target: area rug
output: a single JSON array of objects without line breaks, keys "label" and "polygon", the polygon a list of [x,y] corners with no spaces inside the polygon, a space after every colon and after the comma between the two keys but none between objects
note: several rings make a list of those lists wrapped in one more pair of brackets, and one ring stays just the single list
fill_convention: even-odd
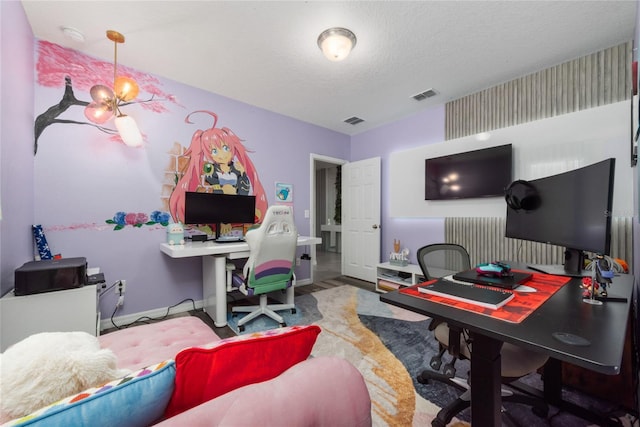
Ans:
[{"label": "area rug", "polygon": [[[317,323],[322,329],[312,352],[313,356],[330,355],[342,357],[357,367],[365,379],[372,401],[373,426],[396,426],[429,425],[443,404],[455,399],[456,393],[444,386],[435,388],[418,384],[415,377],[421,366],[426,367],[425,355],[436,354],[437,345],[428,329],[429,319],[415,313],[380,302],[379,294],[348,285],[344,285],[296,297],[296,314],[281,311],[288,325]],[[278,327],[277,323],[264,315],[246,325],[245,333]],[[237,319],[229,314],[228,321],[231,328],[237,332]]]},{"label": "area rug", "polygon": [[[306,324],[318,324],[322,329],[311,356],[331,355],[341,357],[351,362],[363,375],[372,400],[373,426],[429,426],[439,410],[458,396],[457,390],[436,381],[425,386],[417,382],[416,377],[423,370],[428,368],[429,359],[438,351],[437,342],[428,328],[430,318],[381,302],[379,294],[345,284],[295,297],[296,313],[281,312],[287,325]],[[539,426],[587,427],[593,424],[572,415],[550,407],[549,420],[535,417],[528,406],[507,404],[509,412],[524,425]],[[563,390],[563,395],[581,406],[607,412],[612,408],[584,395]],[[276,328],[278,324],[264,315],[246,325],[245,333]],[[471,413],[468,409],[461,412],[451,425],[468,425]],[[469,370],[469,361],[457,361],[457,376],[466,378]],[[533,374],[523,379],[525,383],[540,389],[541,385],[540,375]],[[228,325],[237,333],[237,319],[229,314]],[[621,425],[632,425],[622,421]]]}]

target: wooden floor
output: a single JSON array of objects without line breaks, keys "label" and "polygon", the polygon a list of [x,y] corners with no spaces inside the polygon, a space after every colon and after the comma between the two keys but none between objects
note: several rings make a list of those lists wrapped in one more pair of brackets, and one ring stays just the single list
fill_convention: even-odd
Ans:
[{"label": "wooden floor", "polygon": [[341,274],[341,253],[328,251],[324,251],[319,248],[316,252],[316,261],[313,265],[313,274],[314,282],[322,281],[331,278],[339,277]]}]

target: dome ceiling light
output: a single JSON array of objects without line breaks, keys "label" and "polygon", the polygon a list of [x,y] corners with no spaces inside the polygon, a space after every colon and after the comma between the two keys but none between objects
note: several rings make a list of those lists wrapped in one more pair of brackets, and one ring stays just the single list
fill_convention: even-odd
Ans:
[{"label": "dome ceiling light", "polygon": [[335,62],[344,60],[356,44],[357,40],[354,33],[347,29],[338,27],[334,27],[323,31],[319,36],[317,40],[317,44],[327,58],[331,61]]}]

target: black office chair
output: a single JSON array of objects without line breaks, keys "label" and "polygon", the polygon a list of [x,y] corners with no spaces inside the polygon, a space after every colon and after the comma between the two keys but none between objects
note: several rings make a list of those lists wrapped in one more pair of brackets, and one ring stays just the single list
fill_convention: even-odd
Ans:
[{"label": "black office chair", "polygon": [[[467,331],[449,326],[446,322],[433,318],[428,329],[432,330],[439,344],[439,353],[430,359],[429,365],[431,368],[420,373],[417,379],[421,384],[427,384],[433,380],[439,381],[455,387],[463,392],[457,399],[441,409],[431,424],[435,427],[445,427],[456,414],[470,406],[470,387],[467,380],[455,377],[456,370],[455,364],[459,358],[471,359],[472,346]],[[470,256],[464,247],[456,244],[432,244],[420,248],[417,253],[418,262],[426,280],[430,280],[450,275],[462,271],[470,269]],[[503,383],[507,384],[535,371],[546,363],[548,356],[526,350],[508,343],[504,343],[501,350],[501,374]],[[537,397],[515,393],[512,389],[503,388],[502,397],[503,402],[521,403],[531,405],[534,413],[541,417],[546,417],[548,410],[547,404]],[[446,351],[452,355],[451,360],[442,366],[442,360]],[[517,424],[509,414],[503,411],[508,424]]]}]

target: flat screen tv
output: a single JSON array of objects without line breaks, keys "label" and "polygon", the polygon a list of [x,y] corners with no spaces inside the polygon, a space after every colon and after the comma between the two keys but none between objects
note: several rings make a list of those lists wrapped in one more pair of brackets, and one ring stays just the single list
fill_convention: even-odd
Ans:
[{"label": "flat screen tv", "polygon": [[220,224],[253,224],[255,220],[256,200],[255,196],[247,195],[234,195],[218,193],[192,192],[185,192],[185,224],[206,225],[215,225],[216,233],[216,239],[219,238]]},{"label": "flat screen tv", "polygon": [[502,196],[506,188],[512,180],[512,144],[498,146],[439,157],[426,159],[425,164],[425,200],[443,200],[486,197]]},{"label": "flat screen tv", "polygon": [[[527,186],[519,189],[509,186],[507,193],[506,237],[552,244],[566,248],[564,266],[532,266],[548,273],[576,276],[583,275],[584,251],[607,256],[610,251],[611,217],[614,183],[615,159],[611,158],[594,164],[552,176],[524,182]],[[510,195],[520,199],[522,207],[514,209],[509,202],[510,191],[520,191],[520,195]]]}]

